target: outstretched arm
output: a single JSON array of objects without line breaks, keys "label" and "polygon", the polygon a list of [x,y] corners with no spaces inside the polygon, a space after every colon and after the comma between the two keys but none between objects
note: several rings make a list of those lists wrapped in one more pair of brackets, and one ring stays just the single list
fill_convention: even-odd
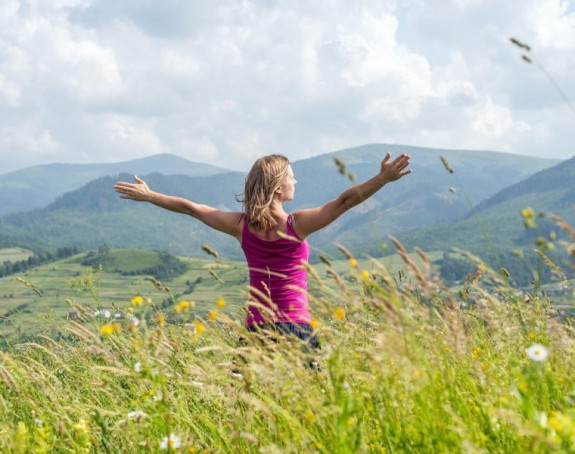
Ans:
[{"label": "outstretched arm", "polygon": [[410,162],[410,156],[403,154],[390,162],[391,155],[388,151],[381,164],[380,172],[372,178],[343,192],[339,197],[319,207],[299,211],[295,213],[296,217],[296,224],[295,228],[298,234],[301,238],[305,238],[310,234],[330,224],[345,212],[369,198],[378,191],[386,184],[397,180],[412,172],[407,167]]},{"label": "outstretched arm", "polygon": [[136,183],[118,182],[114,187],[115,191],[121,194],[120,198],[138,201],[143,201],[148,202],[165,209],[175,212],[189,215],[199,220],[210,227],[231,235],[241,240],[241,213],[237,212],[225,212],[209,206],[193,202],[184,198],[167,195],[157,192],[151,190],[145,182],[138,177],[134,176]]}]

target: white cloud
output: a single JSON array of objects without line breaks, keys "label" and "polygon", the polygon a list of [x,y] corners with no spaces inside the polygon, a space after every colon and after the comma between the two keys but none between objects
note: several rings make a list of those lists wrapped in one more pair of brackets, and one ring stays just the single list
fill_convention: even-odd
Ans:
[{"label": "white cloud", "polygon": [[[537,59],[571,99],[575,99],[571,82],[575,74],[575,8],[573,0],[453,0],[365,1],[269,2],[261,0],[186,1],[142,2],[135,0],[45,0],[33,2],[6,0],[0,7],[0,155],[3,170],[50,161],[103,161],[129,159],[159,152],[170,152],[228,167],[247,168],[258,155],[277,151],[296,159],[345,147],[383,141],[413,145],[503,150],[532,154],[552,153],[564,157],[572,156],[573,130],[569,110],[541,71],[520,61],[521,52],[507,41],[511,35],[530,43]],[[15,149],[21,154],[18,160],[12,159]]]}]

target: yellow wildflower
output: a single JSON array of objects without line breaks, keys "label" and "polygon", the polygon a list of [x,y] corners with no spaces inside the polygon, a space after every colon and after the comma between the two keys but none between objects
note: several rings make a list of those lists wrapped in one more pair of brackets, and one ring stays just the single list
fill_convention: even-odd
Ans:
[{"label": "yellow wildflower", "polygon": [[216,311],[210,311],[209,315],[209,319],[212,321],[215,321],[218,317],[218,312]]},{"label": "yellow wildflower", "polygon": [[314,331],[318,329],[319,325],[319,321],[315,318],[311,320],[310,325]]},{"label": "yellow wildflower", "polygon": [[521,215],[526,219],[530,219],[534,217],[534,212],[532,208],[529,207],[521,210]]},{"label": "yellow wildflower", "polygon": [[343,308],[339,307],[335,309],[334,313],[334,317],[338,320],[343,320],[345,316],[345,311]]},{"label": "yellow wildflower", "polygon": [[221,296],[217,298],[216,304],[219,309],[223,309],[225,307],[226,303],[224,299]]},{"label": "yellow wildflower", "polygon": [[158,315],[156,320],[157,320],[158,325],[159,324],[163,324],[165,320],[165,317],[162,315]]},{"label": "yellow wildflower", "polygon": [[551,417],[548,421],[548,426],[553,429],[557,431],[555,432],[560,432],[563,430],[563,426],[555,417]]},{"label": "yellow wildflower", "polygon": [[86,429],[87,425],[87,421],[85,419],[81,419],[78,423],[74,424],[73,423],[73,428],[76,429],[82,429],[80,430]]},{"label": "yellow wildflower", "polygon": [[533,209],[529,208],[524,208],[526,209],[521,210],[521,213],[525,227],[529,228],[533,228],[536,227],[536,222]]},{"label": "yellow wildflower", "polygon": [[368,271],[366,270],[365,269],[362,273],[362,279],[366,281],[369,280],[370,275]]},{"label": "yellow wildflower", "polygon": [[529,333],[529,338],[534,339],[536,337],[534,333],[532,332]]},{"label": "yellow wildflower", "polygon": [[191,305],[190,302],[186,301],[181,301],[181,302],[177,304],[174,308],[175,312],[180,312],[185,311],[190,308]]},{"label": "yellow wildflower", "polygon": [[413,373],[414,377],[419,377],[423,374],[422,373],[420,370],[416,369]]},{"label": "yellow wildflower", "polygon": [[351,418],[349,418],[347,422],[348,426],[353,427],[357,424],[357,419],[353,417]]},{"label": "yellow wildflower", "polygon": [[131,299],[131,304],[134,306],[138,307],[142,305],[144,301],[144,299],[143,297],[138,295]]},{"label": "yellow wildflower", "polygon": [[198,321],[195,325],[196,330],[197,334],[201,335],[205,330],[205,327],[203,323],[199,322]]},{"label": "yellow wildflower", "polygon": [[307,411],[305,415],[305,418],[310,422],[314,423],[317,419],[316,415],[311,411]]},{"label": "yellow wildflower", "polygon": [[114,324],[107,324],[101,327],[100,331],[102,335],[110,335],[114,333],[119,332],[121,328],[120,324],[116,323],[112,323]]},{"label": "yellow wildflower", "polygon": [[102,335],[110,335],[113,333],[113,329],[111,325],[105,325],[101,327],[100,331]]},{"label": "yellow wildflower", "polygon": [[350,266],[354,268],[358,266],[356,259],[352,258],[349,259]]}]

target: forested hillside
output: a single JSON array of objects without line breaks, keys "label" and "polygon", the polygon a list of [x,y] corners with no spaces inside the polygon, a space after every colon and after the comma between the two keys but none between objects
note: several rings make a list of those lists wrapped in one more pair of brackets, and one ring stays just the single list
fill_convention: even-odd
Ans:
[{"label": "forested hillside", "polygon": [[[310,237],[314,255],[335,253],[334,243],[342,243],[361,254],[381,255],[383,246],[389,233],[402,234],[441,222],[452,223],[465,216],[471,205],[491,196],[508,185],[552,164],[557,161],[501,153],[455,150],[440,150],[382,145],[378,144],[339,151],[292,163],[298,181],[294,201],[285,207],[289,211],[321,205],[334,198],[355,183],[371,177],[378,172],[381,160],[389,149],[395,155],[404,151],[412,155],[413,174],[397,183],[386,186],[371,199],[347,213],[327,228]],[[236,240],[208,229],[191,218],[159,210],[155,207],[119,199],[112,187],[117,179],[132,180],[133,173],[118,176],[108,176],[87,183],[81,188],[62,195],[45,208],[0,218],[0,233],[17,239],[30,238],[53,247],[72,245],[86,249],[94,249],[102,245],[165,250],[171,253],[196,256],[202,255],[201,246],[209,243],[226,258],[243,258]],[[244,175],[238,172],[229,172],[210,176],[194,177],[179,175],[168,176],[155,173],[144,177],[154,190],[184,197],[226,210],[242,210],[235,198],[243,191]],[[423,247],[447,247],[451,238],[443,238],[442,245],[418,236],[426,241],[418,244]],[[444,156],[455,170],[455,175],[448,174],[439,157]]]}]

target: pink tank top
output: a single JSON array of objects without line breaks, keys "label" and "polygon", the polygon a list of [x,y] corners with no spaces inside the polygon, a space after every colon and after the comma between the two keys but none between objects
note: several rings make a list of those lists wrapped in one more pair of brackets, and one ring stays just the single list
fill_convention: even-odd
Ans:
[{"label": "pink tank top", "polygon": [[[286,228],[286,234],[294,239],[281,238],[276,240],[265,240],[258,237],[248,230],[248,223],[244,220],[242,239],[242,246],[249,268],[250,290],[251,300],[257,304],[248,304],[248,313],[246,319],[247,326],[258,324],[281,323],[289,322],[294,323],[310,323],[310,317],[308,308],[307,285],[307,272],[302,265],[302,261],[308,261],[310,249],[307,240],[302,241],[295,232],[292,225],[292,217],[289,215]],[[264,306],[258,309],[258,305]]]}]

